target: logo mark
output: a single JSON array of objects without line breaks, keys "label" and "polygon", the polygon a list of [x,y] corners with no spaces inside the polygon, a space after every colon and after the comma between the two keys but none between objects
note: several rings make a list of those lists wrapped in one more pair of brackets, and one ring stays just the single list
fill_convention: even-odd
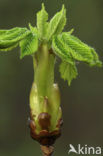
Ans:
[{"label": "logo mark", "polygon": [[101,155],[102,153],[102,148],[100,147],[90,147],[86,145],[82,146],[79,144],[78,143],[77,150],[75,148],[72,144],[68,145],[70,146],[68,153],[68,154],[72,153],[79,154],[86,154],[91,155],[92,153],[92,155],[96,154],[97,155]]},{"label": "logo mark", "polygon": [[68,153],[69,154],[72,152],[78,154],[78,153],[72,144],[68,145],[70,146],[70,149]]}]

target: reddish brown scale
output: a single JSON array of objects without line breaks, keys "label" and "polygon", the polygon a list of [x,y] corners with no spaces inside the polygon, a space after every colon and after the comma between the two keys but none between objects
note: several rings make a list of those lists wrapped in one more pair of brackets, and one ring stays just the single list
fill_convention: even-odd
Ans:
[{"label": "reddish brown scale", "polygon": [[57,125],[56,126],[57,128],[61,128],[61,127],[63,124],[63,119],[61,119],[63,118],[59,119]]},{"label": "reddish brown scale", "polygon": [[[54,144],[56,139],[59,137],[60,137],[61,133],[61,128],[63,121],[62,119],[58,120],[57,126],[55,126],[59,129],[57,130],[55,130],[51,132],[49,132],[50,122],[51,117],[48,113],[44,112],[40,113],[38,117],[38,121],[40,126],[41,126],[41,130],[39,134],[36,133],[36,126],[34,120],[34,116],[33,118],[32,113],[31,111],[30,116],[29,124],[31,136],[34,140],[36,140],[42,145],[46,146],[50,146]],[[45,98],[45,104],[49,103],[48,102],[47,100],[49,99]]]},{"label": "reddish brown scale", "polygon": [[54,53],[52,49],[49,49],[49,53],[51,54],[55,54]]},{"label": "reddish brown scale", "polygon": [[40,115],[38,117],[39,123],[43,131],[44,130],[49,130],[50,124],[50,120],[51,116],[47,113],[43,112],[45,113],[40,113]]},{"label": "reddish brown scale", "polygon": [[36,127],[34,121],[33,120],[29,120],[29,127],[33,130],[35,130]]},{"label": "reddish brown scale", "polygon": [[49,146],[54,144],[56,139],[59,137],[60,137],[61,133],[61,132],[60,128],[59,130],[56,130],[52,132],[50,132],[46,130],[41,130],[39,134],[36,134],[36,127],[34,121],[30,120],[29,123],[30,130],[31,134],[31,137],[35,140],[36,140],[42,145],[44,145]]}]

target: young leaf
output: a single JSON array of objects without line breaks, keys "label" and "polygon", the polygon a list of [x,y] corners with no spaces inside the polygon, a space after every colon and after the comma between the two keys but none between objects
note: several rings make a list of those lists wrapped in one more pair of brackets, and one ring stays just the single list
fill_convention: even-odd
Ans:
[{"label": "young leaf", "polygon": [[63,79],[68,81],[68,82],[69,87],[73,78],[74,80],[77,76],[78,75],[76,66],[74,65],[76,64],[72,65],[66,62],[62,62],[60,65],[60,69],[59,70],[61,74],[61,78],[63,78]]},{"label": "young leaf", "polygon": [[52,44],[52,48],[55,54],[61,58],[63,60],[71,64],[75,64],[74,63],[71,53],[68,52],[68,49],[66,49],[63,42],[62,41],[61,39],[60,41],[56,35],[54,38],[53,36]]},{"label": "young leaf", "polygon": [[46,33],[47,33],[48,21],[47,23],[48,17],[48,13],[46,12],[44,4],[42,4],[42,10],[37,13],[37,27],[39,35],[39,38],[42,39],[40,40],[45,39]]},{"label": "young leaf", "polygon": [[22,59],[24,56],[33,54],[34,53],[38,50],[38,39],[37,35],[35,35],[31,33],[30,34],[29,33],[27,37],[26,35],[26,38],[20,42],[21,53],[20,58]]},{"label": "young leaf", "polygon": [[66,8],[65,10],[64,6],[63,4],[62,10],[55,15],[51,20],[49,24],[47,37],[49,41],[51,39],[53,35],[57,35],[57,34],[61,33],[66,23]]},{"label": "young leaf", "polygon": [[33,34],[38,36],[38,32],[37,27],[33,27],[29,22],[29,27],[30,29]]},{"label": "young leaf", "polygon": [[87,63],[91,66],[95,65],[100,66],[101,66],[102,63],[100,62],[98,56],[93,48],[90,47],[86,44],[82,42],[76,37],[72,35],[69,33],[61,33],[63,34],[58,37],[59,38],[65,43],[66,50],[67,48],[68,50],[71,54],[73,58],[79,61],[83,61]]},{"label": "young leaf", "polygon": [[26,36],[31,32],[27,29],[25,28],[21,28],[17,27],[9,30],[0,30],[0,51],[7,51],[12,49],[17,46],[20,41],[26,37],[24,36]]},{"label": "young leaf", "polygon": [[99,59],[99,57],[95,50],[92,48],[91,47],[91,51],[93,56],[93,62],[90,63],[90,66],[94,66],[97,65],[99,67],[103,66],[102,65],[102,63]]}]

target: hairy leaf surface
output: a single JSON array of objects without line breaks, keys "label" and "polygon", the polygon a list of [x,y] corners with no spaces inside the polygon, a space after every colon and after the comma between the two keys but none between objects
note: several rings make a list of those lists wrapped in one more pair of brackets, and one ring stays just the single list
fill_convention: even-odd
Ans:
[{"label": "hairy leaf surface", "polygon": [[34,53],[38,50],[38,39],[37,35],[35,35],[31,33],[29,34],[28,35],[25,39],[20,42],[21,53],[20,58],[22,58],[27,55],[30,55]]},{"label": "hairy leaf surface", "polygon": [[70,54],[66,48],[65,49],[64,42],[61,41],[63,40],[60,40],[56,35],[53,39],[52,43],[52,47],[55,54],[61,58],[63,60],[71,64],[74,64],[73,58],[71,54],[71,52]]},{"label": "hairy leaf surface", "polygon": [[48,14],[45,9],[44,4],[42,4],[42,10],[37,13],[37,26],[40,40],[41,39],[45,39],[45,37],[47,33],[48,21],[47,23],[48,18]]},{"label": "hairy leaf surface", "polygon": [[61,33],[66,23],[66,8],[65,10],[64,6],[63,4],[62,10],[55,15],[51,20],[49,24],[48,31],[48,37],[47,37],[49,41],[51,39],[53,35],[57,35],[57,34]]},{"label": "hairy leaf surface", "polygon": [[26,36],[31,32],[27,29],[25,28],[21,28],[17,27],[9,30],[0,30],[0,51],[5,51],[10,50],[17,46],[20,41],[26,37],[24,36]]},{"label": "hairy leaf surface", "polygon": [[58,39],[61,39],[65,44],[65,46],[68,52],[70,52],[74,59],[78,60],[79,61],[83,61],[87,63],[91,66],[95,65],[100,66],[101,66],[101,62],[100,62],[97,54],[94,49],[89,46],[86,44],[82,42],[76,37],[68,33],[62,33],[62,35],[58,36]]},{"label": "hairy leaf surface", "polygon": [[60,65],[60,69],[59,70],[61,75],[61,79],[62,77],[63,79],[68,81],[68,85],[70,85],[72,80],[73,78],[74,80],[77,76],[78,75],[76,66],[74,65],[76,64],[72,65],[66,62],[62,62]]},{"label": "hairy leaf surface", "polygon": [[33,34],[38,36],[38,31],[37,27],[33,27],[29,22],[29,27],[31,31]]}]

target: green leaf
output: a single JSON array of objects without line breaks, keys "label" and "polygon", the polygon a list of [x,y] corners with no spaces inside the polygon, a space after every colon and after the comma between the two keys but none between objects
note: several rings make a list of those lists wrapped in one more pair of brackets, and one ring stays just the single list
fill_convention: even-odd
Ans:
[{"label": "green leaf", "polygon": [[38,36],[38,32],[37,27],[33,27],[29,22],[29,27],[30,29],[33,34]]},{"label": "green leaf", "polygon": [[21,28],[17,27],[9,30],[0,30],[0,51],[7,51],[12,49],[16,47],[21,40],[25,38],[25,36],[26,36],[31,32],[27,29],[25,28]]},{"label": "green leaf", "polygon": [[81,41],[76,37],[72,35],[69,33],[61,33],[63,34],[58,37],[58,38],[62,40],[63,43],[64,41],[65,45],[65,46],[68,51],[69,52],[70,52],[73,58],[79,61],[83,61],[87,63],[91,66],[98,65],[96,66],[101,66],[102,62],[101,64],[101,61],[99,61],[99,58],[97,54],[94,49]]},{"label": "green leaf", "polygon": [[42,7],[41,12],[40,10],[37,14],[37,27],[39,35],[39,37],[42,41],[43,38],[44,40],[47,33],[48,21],[47,23],[48,17],[48,13],[46,12],[44,4],[42,4]]},{"label": "green leaf", "polygon": [[32,33],[30,33],[30,35],[29,33],[27,37],[26,35],[26,38],[20,42],[21,53],[20,58],[22,59],[24,56],[33,54],[34,53],[38,50],[38,39],[37,35],[35,35]]},{"label": "green leaf", "polygon": [[91,51],[93,56],[93,60],[90,64],[90,66],[95,66],[95,65],[99,67],[102,67],[102,63],[99,59],[99,57],[95,50],[92,48],[91,47]]},{"label": "green leaf", "polygon": [[51,20],[49,24],[48,30],[48,34],[47,37],[49,41],[53,36],[54,35],[56,35],[62,32],[62,30],[63,30],[66,23],[66,8],[65,10],[64,6],[63,4],[62,10],[55,15]]},{"label": "green leaf", "polygon": [[71,64],[74,64],[74,61],[72,56],[71,53],[68,52],[68,49],[65,48],[64,42],[61,41],[63,40],[61,40],[56,36],[55,36],[52,41],[52,48],[55,54],[61,58],[63,60]]},{"label": "green leaf", "polygon": [[63,78],[63,79],[68,81],[68,82],[69,87],[73,78],[74,80],[77,76],[78,75],[76,66],[74,65],[76,64],[72,65],[66,62],[62,62],[60,65],[60,69],[59,70],[61,74],[61,78]]}]

